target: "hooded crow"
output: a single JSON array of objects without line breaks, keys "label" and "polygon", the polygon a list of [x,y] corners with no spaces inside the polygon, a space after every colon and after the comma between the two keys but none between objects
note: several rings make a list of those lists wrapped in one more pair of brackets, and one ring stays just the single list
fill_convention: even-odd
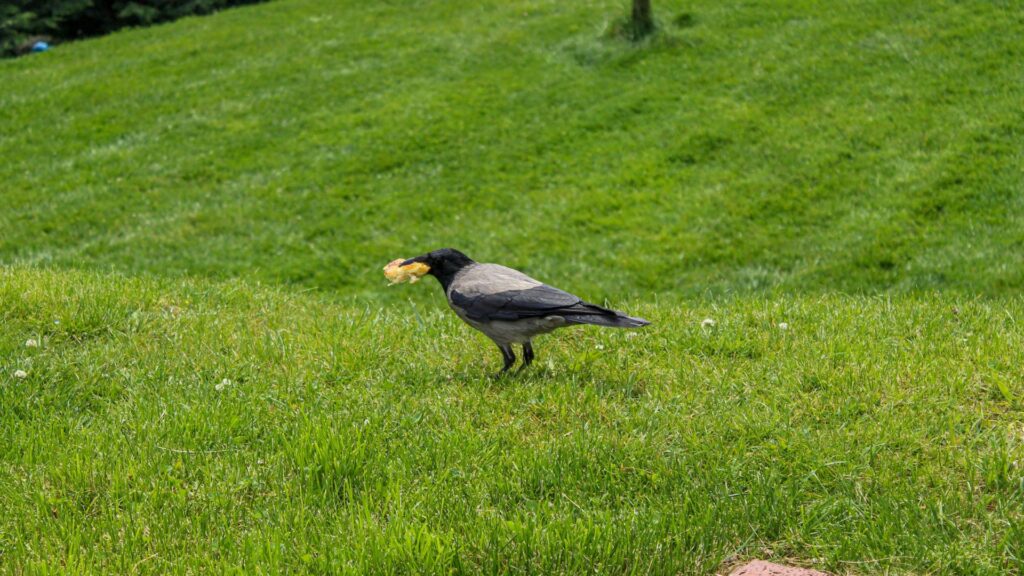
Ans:
[{"label": "hooded crow", "polygon": [[571,294],[538,281],[519,271],[496,264],[476,262],[458,250],[446,248],[395,263],[405,275],[419,276],[429,274],[437,278],[445,292],[449,305],[461,319],[493,340],[502,353],[504,365],[499,375],[510,369],[517,362],[512,344],[521,344],[523,357],[522,368],[529,366],[535,357],[531,341],[534,337],[565,326],[585,324],[619,328],[634,328],[648,325],[649,321],[586,302]]}]

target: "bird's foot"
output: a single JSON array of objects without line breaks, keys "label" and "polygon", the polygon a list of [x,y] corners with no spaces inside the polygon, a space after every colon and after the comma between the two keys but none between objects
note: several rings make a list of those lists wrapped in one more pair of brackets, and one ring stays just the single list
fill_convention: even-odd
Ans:
[{"label": "bird's foot", "polygon": [[532,343],[529,341],[523,344],[523,361],[520,367],[516,372],[517,374],[522,372],[530,366],[534,359],[535,355],[532,347]]},{"label": "bird's foot", "polygon": [[509,377],[517,373],[512,371],[507,368],[504,368],[499,371],[491,375],[491,379],[498,380]]},{"label": "bird's foot", "polygon": [[500,378],[505,376],[516,362],[516,357],[510,345],[498,345],[503,357],[503,369],[495,375],[495,379]]}]

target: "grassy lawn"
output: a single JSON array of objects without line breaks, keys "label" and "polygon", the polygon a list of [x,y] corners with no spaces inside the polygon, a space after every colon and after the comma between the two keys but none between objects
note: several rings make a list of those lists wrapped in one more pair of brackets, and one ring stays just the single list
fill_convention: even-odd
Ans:
[{"label": "grassy lawn", "polygon": [[1004,574],[1024,568],[1024,506],[1019,461],[1024,456],[1020,398],[1007,391],[1024,361],[1023,304],[917,297],[807,296],[634,306],[656,324],[636,333],[582,329],[541,340],[538,368],[516,379],[490,380],[498,360],[492,345],[437,308],[411,313],[348,307],[309,295],[251,288],[247,283],[157,282],[90,274],[10,269],[0,275],[0,390],[0,564],[18,571],[176,572],[527,573],[708,573],[732,557],[794,558],[841,572]]},{"label": "grassy lawn", "polygon": [[[1003,574],[1024,572],[1024,329],[1024,67],[1024,14],[1012,1],[653,1],[662,31],[636,47],[603,33],[627,8],[621,0],[279,1],[71,44],[0,66],[0,573],[524,573],[709,574],[736,559],[762,557],[854,574]],[[382,264],[446,245],[515,267],[580,295],[651,319],[655,325],[633,332],[580,328],[539,340],[537,366],[515,379],[491,380],[500,359],[494,346],[456,321],[435,284],[385,288]]]}]

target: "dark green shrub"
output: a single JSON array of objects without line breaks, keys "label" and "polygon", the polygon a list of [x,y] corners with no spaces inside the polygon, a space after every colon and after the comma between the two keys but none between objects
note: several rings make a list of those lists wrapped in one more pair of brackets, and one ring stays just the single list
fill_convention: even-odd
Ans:
[{"label": "dark green shrub", "polygon": [[7,0],[0,5],[0,55],[12,55],[24,51],[28,43],[37,37],[50,37],[61,41],[105,34],[127,26],[145,26],[189,15],[207,14],[227,7],[255,3],[261,0]]}]

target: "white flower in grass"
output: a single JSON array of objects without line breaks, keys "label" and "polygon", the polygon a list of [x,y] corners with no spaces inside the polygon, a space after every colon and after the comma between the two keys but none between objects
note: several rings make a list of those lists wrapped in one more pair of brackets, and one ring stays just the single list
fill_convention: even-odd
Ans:
[{"label": "white flower in grass", "polygon": [[27,372],[19,369],[14,372],[14,375],[16,378],[23,379],[27,377]]},{"label": "white flower in grass", "polygon": [[600,350],[604,350],[605,348],[603,344],[597,344],[596,346],[595,344],[595,349]]},{"label": "white flower in grass", "polygon": [[789,326],[787,322],[782,322],[778,324],[778,328],[782,330],[786,330],[790,327]]},{"label": "white flower in grass", "polygon": [[716,325],[716,321],[710,318],[705,318],[701,323],[701,327],[704,328],[714,327]]},{"label": "white flower in grass", "polygon": [[35,339],[30,339],[26,340],[25,345],[27,347],[38,347],[38,341]]},{"label": "white flower in grass", "polygon": [[231,380],[226,378],[219,383],[214,386],[217,391],[221,391],[232,384]]}]

